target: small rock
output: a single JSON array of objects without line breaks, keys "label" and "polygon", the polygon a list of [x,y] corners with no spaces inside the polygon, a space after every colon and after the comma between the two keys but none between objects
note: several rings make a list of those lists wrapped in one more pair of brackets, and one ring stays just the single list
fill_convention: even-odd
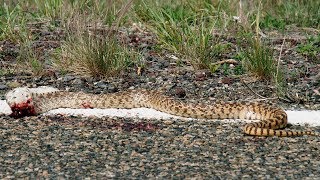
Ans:
[{"label": "small rock", "polygon": [[211,74],[209,71],[199,71],[195,73],[195,80],[198,81],[203,81],[207,79]]},{"label": "small rock", "polygon": [[76,78],[73,76],[67,75],[63,77],[62,81],[64,82],[68,82]]},{"label": "small rock", "polygon": [[107,92],[113,93],[118,91],[118,90],[115,86],[111,84],[112,85],[109,85],[107,89],[109,91]]},{"label": "small rock", "polygon": [[174,95],[178,97],[179,98],[184,98],[186,96],[186,92],[183,88],[177,87],[174,92]]},{"label": "small rock", "polygon": [[230,85],[231,83],[232,85],[233,81],[232,79],[228,77],[224,77],[221,81],[221,83]]},{"label": "small rock", "polygon": [[82,80],[80,78],[76,78],[73,82],[73,84],[78,85],[82,84]]},{"label": "small rock", "polygon": [[105,82],[101,81],[98,82],[93,84],[97,87],[103,89],[107,88],[107,86]]},{"label": "small rock", "polygon": [[171,120],[165,120],[162,122],[166,125],[170,125],[173,124],[173,121]]},{"label": "small rock", "polygon": [[4,84],[0,84],[0,90],[4,90],[8,89],[8,86]]}]

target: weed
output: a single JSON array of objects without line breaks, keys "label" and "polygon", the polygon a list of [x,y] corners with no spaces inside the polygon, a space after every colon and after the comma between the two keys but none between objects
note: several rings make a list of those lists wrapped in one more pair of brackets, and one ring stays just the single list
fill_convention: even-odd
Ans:
[{"label": "weed", "polygon": [[25,42],[22,43],[19,49],[19,54],[17,58],[18,62],[21,64],[24,69],[28,71],[30,69],[33,74],[38,75],[42,72],[43,68],[43,61],[40,60],[40,56],[32,49],[31,45],[32,41],[27,41],[29,40],[25,39]]},{"label": "weed", "polygon": [[262,45],[260,41],[256,39],[251,39],[253,40],[249,40],[249,44],[247,48],[243,51],[244,58],[243,62],[246,69],[255,74],[259,77],[263,79],[272,79],[274,73],[276,69],[275,62],[273,58],[273,51],[269,48],[266,46]]},{"label": "weed", "polygon": [[15,7],[10,7],[5,3],[4,2],[4,6],[0,8],[1,15],[0,18],[0,40],[10,40],[13,42],[20,42],[24,40],[26,38],[28,38],[28,31],[26,27],[26,20],[20,5],[18,3]]},{"label": "weed", "polygon": [[[260,23],[262,10],[262,1],[260,1],[256,16],[255,17],[255,34],[249,33],[243,35],[245,35],[243,39],[248,43],[247,45],[240,54],[243,55],[243,62],[242,60],[243,65],[246,69],[248,71],[255,75],[261,79],[267,80],[271,80],[275,84],[277,91],[278,95],[283,96],[285,91],[285,83],[283,73],[279,66],[279,60],[277,64],[273,56],[273,49],[264,44],[264,42],[260,39],[259,35],[260,31]],[[279,56],[281,58],[281,50]]]},{"label": "weed", "polygon": [[121,45],[116,39],[111,37],[104,39],[100,39],[92,37],[88,35],[82,35],[81,37],[77,36],[73,38],[68,40],[62,49],[64,57],[64,60],[61,65],[66,65],[63,63],[68,63],[68,69],[78,74],[97,76],[110,76],[115,75],[129,67],[133,65],[133,63],[138,61],[139,54]]},{"label": "weed", "polygon": [[209,64],[208,68],[212,74],[214,73],[220,68],[221,64]]},{"label": "weed", "polygon": [[183,34],[183,42],[187,42],[185,43],[184,43],[180,53],[184,55],[184,58],[188,59],[195,68],[200,69],[204,68],[208,68],[210,64],[216,61],[217,57],[221,55],[224,51],[224,46],[214,42],[218,42],[218,40],[213,37],[211,32],[211,28],[209,29],[204,23],[200,25],[199,29],[185,28],[191,31],[184,31],[187,32]]},{"label": "weed", "polygon": [[40,58],[36,54],[32,48],[32,41],[34,38],[29,29],[27,25],[28,19],[28,13],[24,11],[22,6],[18,3],[13,3],[13,5],[9,6],[5,3],[1,10],[3,14],[0,21],[0,30],[1,34],[0,39],[3,39],[19,44],[19,52],[17,58],[18,62],[20,63],[24,70],[28,71],[30,69],[35,74],[39,74],[42,70],[42,63],[37,59]]},{"label": "weed", "polygon": [[234,74],[237,75],[241,75],[245,73],[245,70],[242,65],[238,65],[236,66],[235,66],[234,70]]},{"label": "weed", "polygon": [[285,2],[287,1],[282,1],[279,5],[275,7],[276,12],[278,12],[286,22],[288,24],[295,24],[299,26],[310,27],[319,28],[320,24],[320,8],[319,10],[320,5],[320,1],[316,0],[291,0],[293,1]]},{"label": "weed", "polygon": [[[100,18],[93,22],[89,22],[91,25],[90,29],[87,28],[88,18],[80,12],[75,13],[72,19],[67,24],[68,27],[72,27],[68,31],[68,37],[62,48],[62,61],[57,63],[62,68],[67,64],[69,70],[79,74],[97,76],[113,76],[126,69],[139,61],[140,54],[126,47],[117,40],[116,34],[119,23],[122,17],[125,15],[132,1],[130,1],[120,9],[121,15],[117,15],[117,19],[108,19],[113,22],[106,27],[101,25]],[[116,16],[114,13],[112,17]]]},{"label": "weed", "polygon": [[62,10],[63,5],[63,1],[61,0],[48,0],[44,1],[40,0],[34,0],[34,3],[38,6],[36,6],[39,12],[37,13],[40,15],[47,18],[51,18],[50,19],[53,23],[54,21],[62,19],[63,13],[63,8]]},{"label": "weed", "polygon": [[40,74],[42,72],[43,68],[43,63],[42,63],[37,59],[31,59],[30,62],[32,69],[32,71],[36,74]]},{"label": "weed", "polygon": [[[275,68],[275,63],[273,59],[273,53],[271,49],[266,46],[262,45],[262,44],[259,38],[259,27],[260,17],[260,13],[259,9],[256,18],[255,22],[256,24],[256,36],[255,36],[251,33],[247,33],[245,32],[243,33],[244,37],[243,39],[248,43],[244,50],[238,54],[239,58],[243,58],[243,64],[246,69],[259,77],[263,79],[267,79],[269,80],[273,78],[273,75],[276,69]],[[261,3],[258,8],[261,9]]]},{"label": "weed", "polygon": [[181,2],[181,4],[177,6],[173,5],[149,4],[142,0],[139,5],[135,7],[135,11],[139,19],[149,24],[150,29],[156,34],[159,46],[159,49],[165,49],[177,54],[182,58],[188,60],[196,69],[206,68],[215,69],[209,66],[221,52],[223,47],[215,44],[215,40],[212,31],[216,23],[216,19],[213,15],[214,8],[210,3],[206,2],[197,4],[193,1]]},{"label": "weed", "polygon": [[304,44],[302,44],[298,45],[297,50],[297,51],[305,56],[312,61],[315,60],[319,60],[320,54],[320,35],[319,35],[316,37],[312,36],[308,38],[307,42]]},{"label": "weed", "polygon": [[222,66],[224,75],[229,75],[230,73],[230,68],[228,64],[224,63]]},{"label": "weed", "polygon": [[263,29],[279,29],[284,30],[286,25],[285,21],[269,14],[267,14],[262,20],[260,23],[260,27]]},{"label": "weed", "polygon": [[273,50],[265,45],[259,40],[254,38],[254,39],[249,40],[249,47],[246,48],[243,52],[244,58],[242,62],[244,67],[248,71],[252,73],[261,79],[266,80],[270,80],[275,84],[277,91],[278,95],[281,96],[285,94],[285,79],[282,71],[278,64],[276,62],[273,56]]},{"label": "weed", "polygon": [[286,25],[290,25],[294,24],[300,27],[306,27],[319,28],[320,24],[320,11],[319,9],[320,5],[320,1],[316,0],[290,0],[284,1],[276,0],[274,1],[243,1],[244,5],[243,12],[246,12],[246,18],[250,19],[252,24],[257,19],[256,16],[259,12],[261,18],[260,23],[261,28],[273,29],[277,29],[284,30]]}]

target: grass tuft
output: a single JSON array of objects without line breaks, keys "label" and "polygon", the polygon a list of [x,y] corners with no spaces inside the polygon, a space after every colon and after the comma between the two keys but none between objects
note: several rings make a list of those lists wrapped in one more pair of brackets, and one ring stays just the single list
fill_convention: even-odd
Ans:
[{"label": "grass tuft", "polygon": [[217,17],[219,13],[210,2],[198,2],[192,1],[182,2],[179,4],[164,5],[160,3],[152,3],[142,0],[141,0],[139,4],[135,6],[135,11],[138,19],[148,24],[150,29],[154,32],[157,37],[158,43],[158,48],[162,50],[164,49],[179,55],[181,59],[185,59],[193,65],[196,69],[209,68],[211,63],[215,61],[216,57],[221,54],[222,49],[220,45],[216,45],[217,40],[213,34],[213,30],[217,22]]},{"label": "grass tuft", "polygon": [[272,79],[274,74],[276,70],[276,65],[275,61],[273,57],[273,51],[269,48],[261,43],[261,41],[254,38],[248,41],[249,46],[245,48],[243,52],[244,58],[243,62],[246,69],[256,75],[262,79],[264,79],[268,80]]},{"label": "grass tuft", "polygon": [[[87,18],[85,14],[83,14],[82,10],[74,14],[70,21],[66,22],[66,27],[68,27],[68,32],[66,41],[62,47],[62,52],[61,61],[57,63],[65,71],[71,71],[78,74],[96,76],[96,77],[113,76],[121,72],[126,70],[134,64],[138,62],[140,58],[140,54],[132,49],[128,48],[117,39],[117,35],[118,27],[121,21],[129,11],[132,1],[132,0],[125,3],[119,11],[109,11],[109,13],[113,12],[112,16],[107,17],[103,17],[92,18],[96,21]],[[104,22],[108,22],[107,25],[102,25],[101,18]],[[118,17],[115,20],[114,17]]]},{"label": "grass tuft", "polygon": [[319,64],[320,60],[320,34],[317,36],[312,36],[308,38],[306,43],[305,43],[298,45],[297,50],[297,51],[303,55],[308,59],[312,61],[318,61]]},{"label": "grass tuft", "polygon": [[18,3],[14,6],[9,6],[5,3],[4,2],[3,7],[0,7],[0,14],[1,12],[0,19],[0,40],[9,40],[13,42],[20,43],[18,42],[24,41],[24,39],[28,38],[28,31],[26,27],[26,19],[22,9],[20,5]]},{"label": "grass tuft", "polygon": [[101,39],[93,37],[88,34],[87,35],[77,36],[71,37],[62,48],[63,59],[61,68],[66,64],[67,70],[70,70],[78,74],[86,75],[90,75],[98,77],[109,76],[113,76],[133,65],[134,63],[139,61],[140,55],[132,49],[129,49],[120,44],[115,38],[111,37],[106,37],[105,39]]},{"label": "grass tuft", "polygon": [[[38,14],[47,19],[49,19],[53,22],[57,20],[58,20],[62,19],[63,15],[63,0],[44,0],[46,1],[40,0],[34,0],[34,2],[37,6]],[[41,18],[40,16],[39,18]]]}]

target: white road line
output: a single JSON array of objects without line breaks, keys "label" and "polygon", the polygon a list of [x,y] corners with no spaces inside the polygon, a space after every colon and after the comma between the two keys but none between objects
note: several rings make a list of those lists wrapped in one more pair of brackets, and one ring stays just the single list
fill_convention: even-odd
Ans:
[{"label": "white road line", "polygon": [[[120,117],[132,117],[148,119],[171,119],[169,118],[183,119],[187,120],[192,118],[183,118],[175,116],[152,109],[145,108],[123,109],[65,109],[62,108],[58,109],[52,110],[44,114],[46,115],[53,114],[79,115],[82,116],[92,116],[101,117],[108,116],[115,117],[113,116]],[[320,111],[310,111],[304,110],[306,111],[285,111],[288,115],[288,119],[289,123],[294,124],[298,124],[303,125],[307,124],[311,126],[320,126]],[[10,114],[11,112],[10,108],[4,100],[0,100],[0,114]],[[226,122],[235,121],[239,121],[237,120],[229,120]]]}]

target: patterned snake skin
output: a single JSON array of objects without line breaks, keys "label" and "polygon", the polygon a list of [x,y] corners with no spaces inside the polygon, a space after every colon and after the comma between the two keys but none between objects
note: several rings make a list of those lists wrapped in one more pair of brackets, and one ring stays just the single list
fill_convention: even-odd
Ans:
[{"label": "patterned snake skin", "polygon": [[140,89],[108,94],[88,94],[81,92],[75,92],[59,91],[53,88],[49,92],[40,93],[33,91],[32,88],[16,88],[6,94],[7,102],[13,111],[11,116],[18,117],[29,115],[35,115],[46,112],[53,109],[60,108],[137,108],[141,107],[150,108],[174,115],[185,117],[201,119],[238,119],[261,120],[258,122],[247,123],[243,128],[245,134],[259,136],[288,136],[317,135],[313,132],[309,131],[300,131],[278,130],[287,126],[287,114],[282,109],[261,103],[253,102],[219,102],[208,105],[199,103],[197,104],[183,102],[164,95],[160,92]]}]

